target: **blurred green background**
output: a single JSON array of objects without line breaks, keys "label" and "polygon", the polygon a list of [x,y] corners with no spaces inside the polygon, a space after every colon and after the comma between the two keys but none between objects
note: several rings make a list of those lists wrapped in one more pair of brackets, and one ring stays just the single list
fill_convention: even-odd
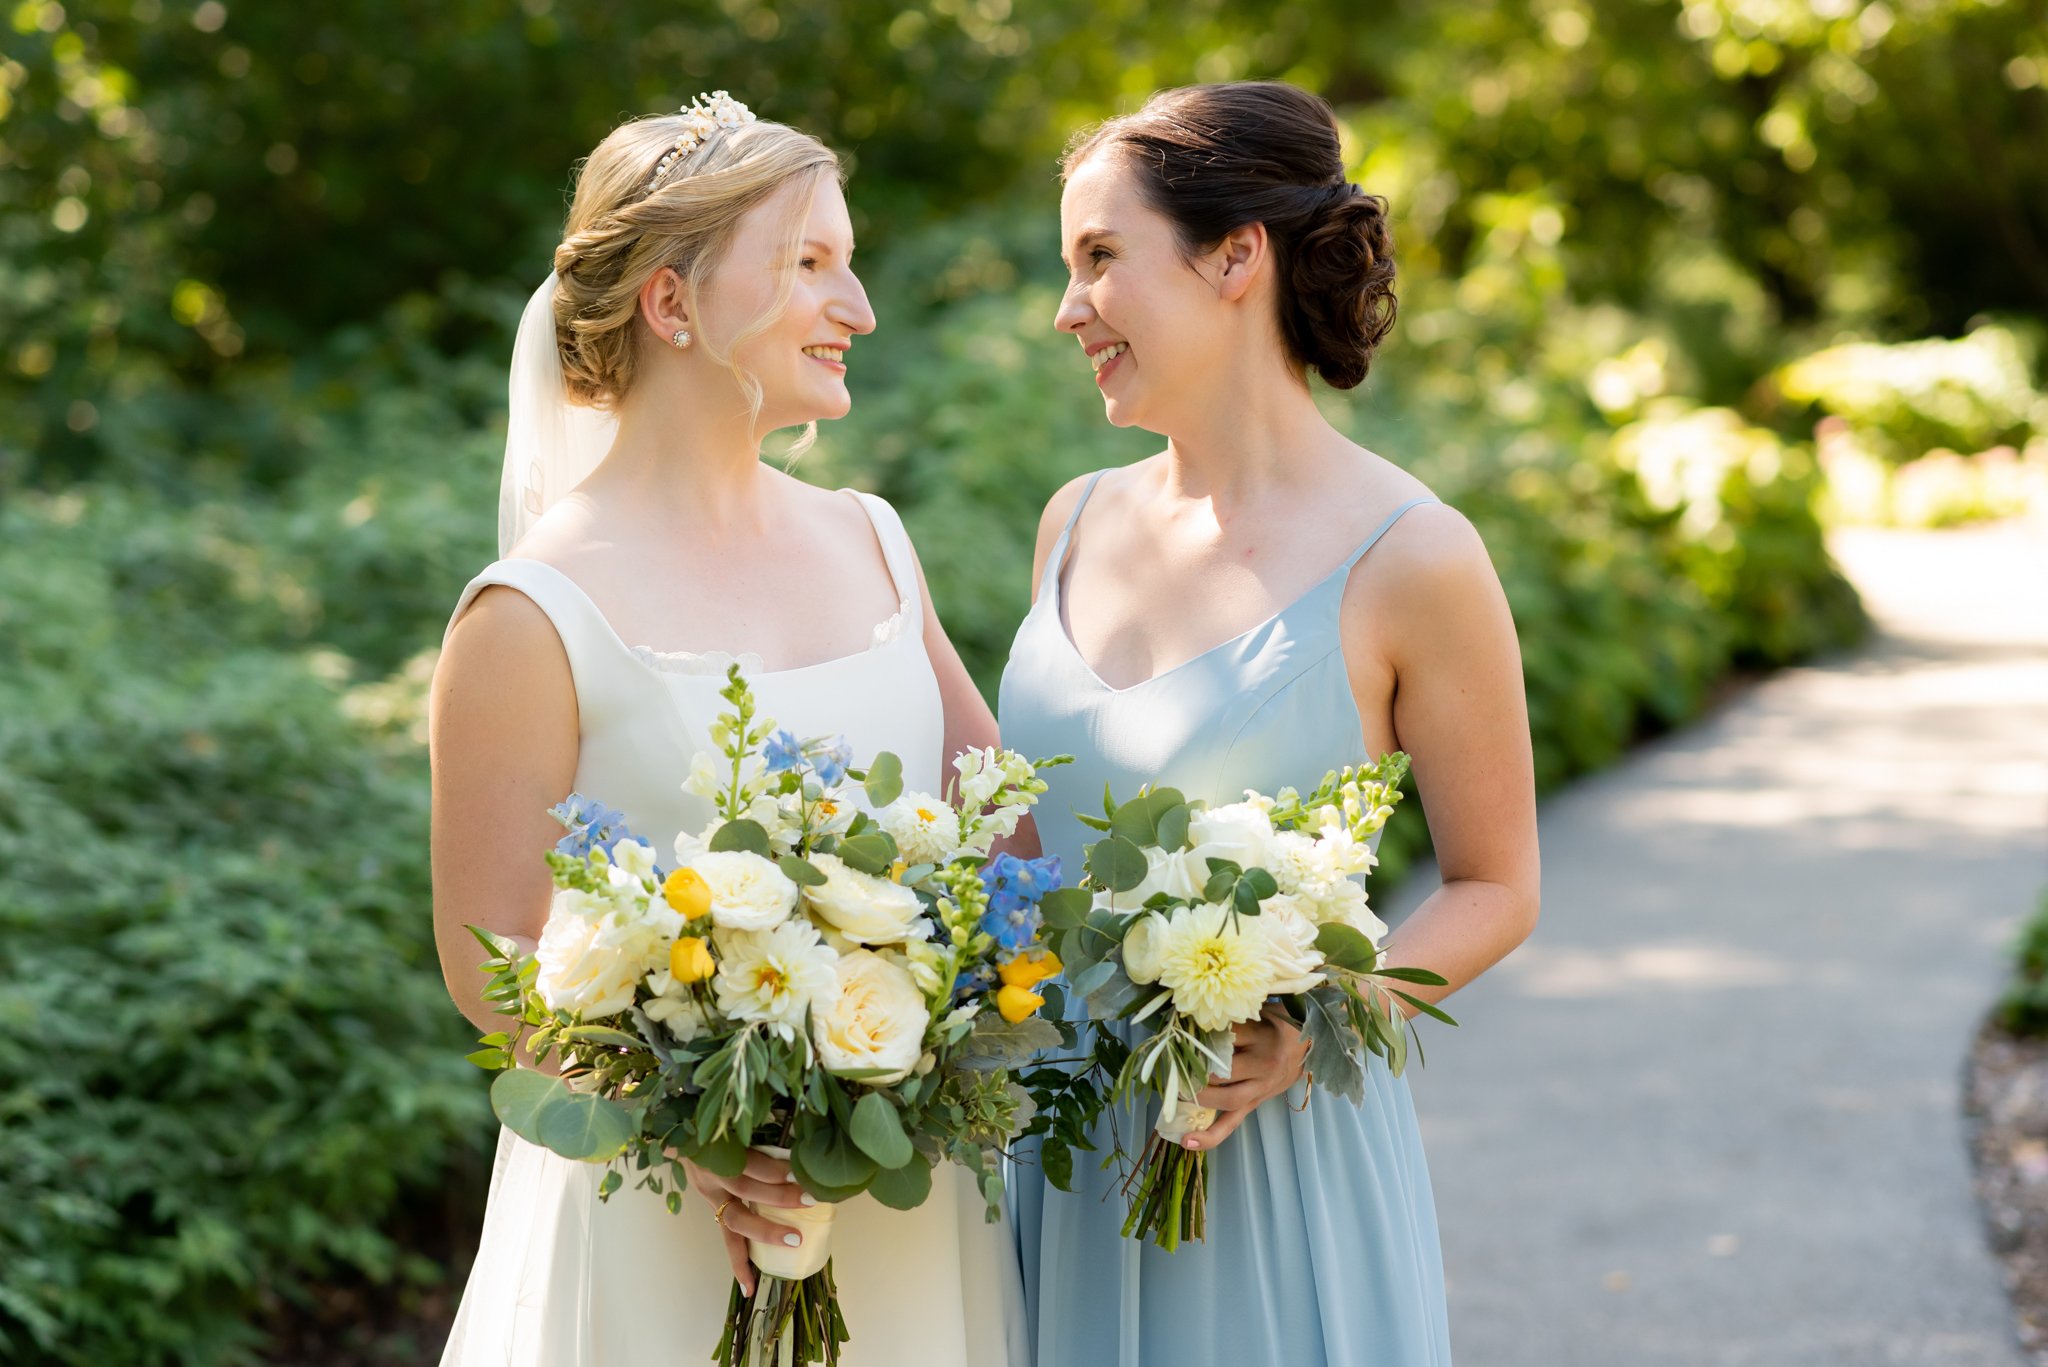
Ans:
[{"label": "blurred green background", "polygon": [[861,345],[854,417],[829,426],[800,474],[880,490],[905,513],[947,623],[986,688],[1024,607],[1036,510],[1065,477],[1149,452],[1151,437],[1107,428],[1081,363],[1049,327],[1058,287],[1055,155],[1074,130],[1167,84],[1254,76],[1293,79],[1337,104],[1359,180],[1392,201],[1402,277],[1401,323],[1363,389],[1324,396],[1334,419],[1468,511],[1488,539],[1521,627],[1540,780],[1547,788],[1702,710],[1732,678],[1853,642],[1863,618],[1822,545],[1825,517],[1940,523],[1999,514],[2040,493],[2048,452],[2041,360],[2048,282],[2048,0],[1406,0],[1389,4],[963,0],[256,3],[26,0],[0,12],[0,1263],[0,1358],[59,1363],[431,1362],[476,1229],[493,1126],[429,939],[421,698],[446,610],[491,552],[509,333],[555,242],[575,161],[618,121],[717,86],[842,148],[879,332]]}]

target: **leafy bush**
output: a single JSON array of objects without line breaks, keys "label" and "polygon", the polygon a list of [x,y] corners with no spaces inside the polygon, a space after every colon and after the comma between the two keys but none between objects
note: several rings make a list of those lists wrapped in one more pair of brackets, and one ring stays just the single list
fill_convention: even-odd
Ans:
[{"label": "leafy bush", "polygon": [[342,659],[327,650],[265,647],[232,638],[288,625],[296,607],[245,509],[172,511],[149,499],[97,490],[10,507],[0,526],[0,981],[0,1120],[8,1158],[0,1172],[0,1342],[10,1363],[250,1363],[265,1336],[258,1322],[338,1273],[396,1285],[433,1286],[444,1272],[393,1238],[394,1213],[430,1190],[461,1154],[475,1170],[489,1115],[461,1049],[470,1032],[446,1001],[427,920],[424,766],[417,745],[352,720]]},{"label": "leafy bush", "polygon": [[1996,1009],[1996,1018],[1999,1024],[2016,1035],[2038,1036],[2048,1034],[2048,892],[2043,892],[2035,913],[2022,928],[2015,947],[2016,971]]}]

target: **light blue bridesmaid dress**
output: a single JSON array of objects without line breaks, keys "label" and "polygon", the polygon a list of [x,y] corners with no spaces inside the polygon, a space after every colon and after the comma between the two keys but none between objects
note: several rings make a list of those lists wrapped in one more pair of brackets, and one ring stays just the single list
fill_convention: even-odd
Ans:
[{"label": "light blue bridesmaid dress", "polygon": [[[1047,1185],[1030,1150],[1010,1178],[1037,1367],[1192,1367],[1196,1364],[1283,1364],[1287,1367],[1448,1367],[1450,1356],[1442,1262],[1431,1188],[1408,1085],[1373,1057],[1362,1106],[1320,1090],[1300,1113],[1303,1085],[1262,1105],[1210,1156],[1208,1238],[1170,1253],[1120,1234],[1126,1208],[1116,1169],[1097,1170],[1107,1145],[1106,1118],[1095,1154],[1076,1151],[1073,1194]],[[1369,758],[1340,647],[1340,603],[1350,569],[1418,499],[1396,510],[1341,566],[1269,620],[1158,676],[1124,689],[1109,688],[1081,658],[1063,626],[1059,580],[1071,535],[1096,481],[1091,479],[1052,552],[1033,608],[1019,629],[1000,687],[1003,743],[1027,755],[1073,754],[1078,762],[1052,771],[1035,815],[1045,850],[1078,872],[1084,846],[1096,837],[1072,813],[1099,814],[1105,783],[1121,798],[1146,783],[1171,785],[1217,805],[1238,800],[1246,789],[1310,788],[1329,769]],[[1156,1101],[1141,1115],[1117,1119],[1129,1148],[1140,1148],[1156,1115]]]}]

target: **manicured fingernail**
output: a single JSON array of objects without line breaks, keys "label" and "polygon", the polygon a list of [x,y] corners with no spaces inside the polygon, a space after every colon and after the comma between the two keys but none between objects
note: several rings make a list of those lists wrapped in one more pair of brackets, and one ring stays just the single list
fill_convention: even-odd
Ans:
[{"label": "manicured fingernail", "polygon": [[1183,1140],[1185,1146],[1189,1149],[1199,1149],[1200,1145],[1196,1139],[1190,1137]]},{"label": "manicured fingernail", "polygon": [[796,1247],[801,1244],[801,1236],[794,1231],[783,1236],[782,1242],[787,1246]]},{"label": "manicured fingernail", "polygon": [[800,1198],[801,1204],[805,1207],[814,1207],[817,1203],[816,1198],[806,1191],[800,1193]]}]

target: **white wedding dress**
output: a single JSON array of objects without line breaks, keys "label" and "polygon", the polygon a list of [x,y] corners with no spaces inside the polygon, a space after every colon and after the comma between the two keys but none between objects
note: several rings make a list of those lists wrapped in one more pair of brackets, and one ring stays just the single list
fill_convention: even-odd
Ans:
[{"label": "white wedding dress", "polygon": [[[693,1192],[672,1215],[661,1198],[627,1184],[606,1202],[596,1198],[603,1167],[567,1160],[501,1130],[479,1250],[441,1367],[645,1367],[710,1361],[727,1309],[732,1276],[711,1208]],[[842,1206],[832,1232],[833,1270],[850,1333],[842,1367],[1028,1367],[1021,1283],[1009,1222],[986,1223],[984,1201],[966,1170],[942,1163],[927,1202],[909,1212],[892,1211],[864,1195]],[[701,827],[712,815],[709,805],[679,787],[724,702],[717,695],[733,657],[666,654],[625,643],[572,580],[541,562],[511,557],[494,563],[467,586],[454,615],[457,619],[486,585],[505,585],[528,596],[554,623],[571,666],[581,716],[576,791],[616,809],[665,856],[680,829]],[[893,510],[880,498],[857,493],[871,519],[901,602],[864,652],[796,669],[765,672],[756,658],[739,657],[764,712],[800,737],[843,733],[857,756],[893,751],[912,785],[937,790],[943,759],[941,700],[921,635],[923,615],[909,542]]]}]

